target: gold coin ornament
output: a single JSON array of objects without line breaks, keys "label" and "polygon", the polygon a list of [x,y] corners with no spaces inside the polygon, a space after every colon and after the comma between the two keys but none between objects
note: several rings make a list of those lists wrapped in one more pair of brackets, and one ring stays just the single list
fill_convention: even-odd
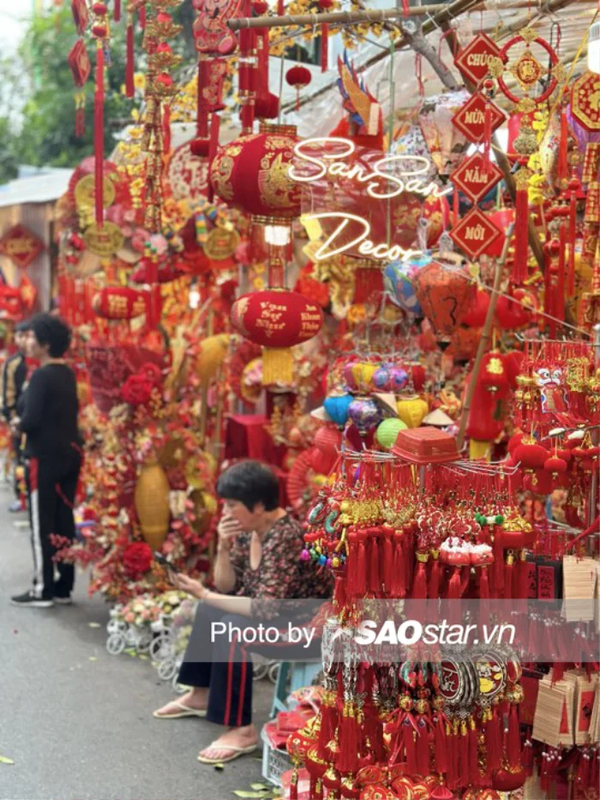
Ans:
[{"label": "gold coin ornament", "polygon": [[204,245],[204,251],[206,256],[213,260],[226,260],[232,257],[240,242],[240,236],[236,230],[217,227],[211,230]]},{"label": "gold coin ornament", "polygon": [[83,236],[87,249],[99,256],[105,258],[116,254],[123,246],[125,239],[120,227],[116,224],[105,220],[101,228],[94,222],[87,228]]},{"label": "gold coin ornament", "polygon": [[[89,174],[79,180],[76,185],[74,194],[76,205],[79,211],[87,210],[94,208],[95,202],[95,175]],[[103,182],[103,202],[105,208],[110,206],[114,203],[116,196],[116,190],[113,181],[109,176],[105,175]]]}]

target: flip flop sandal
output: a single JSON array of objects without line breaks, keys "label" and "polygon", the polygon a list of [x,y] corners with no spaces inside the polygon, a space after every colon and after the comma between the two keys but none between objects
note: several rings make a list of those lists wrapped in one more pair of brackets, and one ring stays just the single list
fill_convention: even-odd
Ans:
[{"label": "flip flop sandal", "polygon": [[221,758],[211,758],[198,755],[198,760],[202,763],[212,765],[226,763],[234,760],[245,754],[249,754],[257,750],[258,745],[254,745],[244,748],[224,745],[220,745],[216,742],[214,742],[205,749],[207,750],[213,748],[223,750],[230,751],[231,755]]},{"label": "flip flop sandal", "polygon": [[159,719],[175,719],[187,717],[197,717],[202,718],[206,717],[206,710],[194,709],[185,705],[181,701],[174,700],[169,704],[177,707],[181,710],[178,712],[166,714],[161,714],[156,711],[153,712],[153,717]]}]

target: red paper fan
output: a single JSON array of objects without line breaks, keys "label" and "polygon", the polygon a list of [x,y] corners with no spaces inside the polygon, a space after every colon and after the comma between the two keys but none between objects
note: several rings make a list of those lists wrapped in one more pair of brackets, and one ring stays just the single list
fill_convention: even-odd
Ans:
[{"label": "red paper fan", "polygon": [[229,362],[229,381],[231,389],[239,400],[247,403],[251,400],[242,385],[242,378],[244,370],[249,363],[255,359],[260,357],[262,353],[262,348],[254,344],[248,340],[241,340],[239,344],[237,345]]},{"label": "red paper fan", "polygon": [[314,453],[312,448],[301,453],[296,459],[289,472],[286,484],[288,497],[294,509],[298,509],[306,503],[312,493],[310,490],[310,473],[314,471],[311,464]]}]

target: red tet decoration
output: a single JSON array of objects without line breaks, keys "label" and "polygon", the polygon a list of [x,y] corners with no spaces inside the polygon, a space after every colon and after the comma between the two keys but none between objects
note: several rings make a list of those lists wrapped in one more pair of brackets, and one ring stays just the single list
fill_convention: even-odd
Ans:
[{"label": "red tet decoration", "polygon": [[571,95],[571,110],[573,115],[582,126],[588,131],[593,132],[600,129],[600,109],[596,101],[597,93],[600,88],[600,78],[596,73],[590,72],[586,72],[574,82]]},{"label": "red tet decoration", "polygon": [[245,295],[238,299],[232,307],[231,320],[234,328],[253,342],[266,348],[263,354],[263,380],[265,384],[279,383],[290,383],[292,379],[292,357],[288,348],[309,340],[319,332],[323,323],[323,314],[321,308],[298,293],[285,290],[270,289]]},{"label": "red tet decoration", "polygon": [[442,336],[450,336],[471,308],[476,291],[476,287],[466,269],[460,266],[444,264],[438,261],[433,261],[417,272],[413,279],[414,290],[424,314],[430,322],[436,334]]},{"label": "red tet decoration", "polygon": [[455,186],[473,202],[476,203],[490,191],[502,178],[502,174],[496,165],[491,162],[487,163],[481,153],[477,152],[468,158],[451,174],[450,179]]},{"label": "red tet decoration", "polygon": [[90,60],[83,39],[78,39],[73,46],[67,57],[68,63],[73,75],[74,82],[77,87],[83,87],[87,81],[91,71],[91,67]]},{"label": "red tet decoration", "polygon": [[487,77],[490,61],[500,55],[500,50],[489,36],[481,31],[464,49],[460,51],[455,59],[455,64],[465,78],[477,86]]},{"label": "red tet decoration", "polygon": [[74,21],[77,32],[80,36],[83,36],[89,24],[89,12],[86,0],[72,0],[71,7]]},{"label": "red tet decoration", "polygon": [[503,111],[495,104],[479,93],[475,93],[455,115],[452,119],[453,124],[473,143],[481,143],[486,137],[486,109],[489,109],[488,113],[490,121],[489,133],[493,133],[502,123],[506,119]]},{"label": "red tet decoration", "polygon": [[147,302],[148,296],[146,292],[142,292],[126,287],[104,287],[94,295],[92,302],[93,309],[98,316],[111,320],[128,320],[142,315],[147,312]]},{"label": "red tet decoration", "polygon": [[479,208],[474,208],[450,231],[450,235],[454,242],[472,259],[476,259],[490,247],[502,236],[502,232],[493,224]]},{"label": "red tet decoration", "polygon": [[21,269],[26,269],[29,265],[44,249],[44,244],[36,235],[23,225],[17,224],[6,233],[0,240],[0,252],[12,260],[15,265]]}]

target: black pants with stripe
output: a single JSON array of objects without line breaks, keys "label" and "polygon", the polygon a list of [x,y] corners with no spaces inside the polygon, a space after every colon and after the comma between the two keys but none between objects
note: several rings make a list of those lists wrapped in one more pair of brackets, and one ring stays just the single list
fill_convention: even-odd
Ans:
[{"label": "black pants with stripe", "polygon": [[75,533],[73,509],[81,465],[81,455],[74,449],[72,453],[60,458],[48,459],[29,459],[28,477],[34,570],[33,589],[34,595],[39,598],[50,599],[55,596],[64,597],[69,595],[74,585],[74,565],[59,561],[56,565],[60,577],[58,581],[54,581],[55,564],[53,559],[57,550],[51,539],[52,534],[72,543]]},{"label": "black pants with stripe", "polygon": [[[252,703],[253,673],[250,652],[255,652],[269,659],[286,661],[320,659],[321,653],[321,642],[315,638],[309,648],[283,642],[276,644],[261,643],[245,644],[225,635],[217,636],[211,643],[211,622],[223,622],[229,628],[229,623],[242,630],[255,629],[256,625],[247,617],[234,614],[200,603],[197,608],[193,629],[178,679],[181,684],[194,687],[208,688],[207,720],[230,727],[246,726],[252,723]],[[263,624],[279,628],[285,626],[275,621]]]}]

